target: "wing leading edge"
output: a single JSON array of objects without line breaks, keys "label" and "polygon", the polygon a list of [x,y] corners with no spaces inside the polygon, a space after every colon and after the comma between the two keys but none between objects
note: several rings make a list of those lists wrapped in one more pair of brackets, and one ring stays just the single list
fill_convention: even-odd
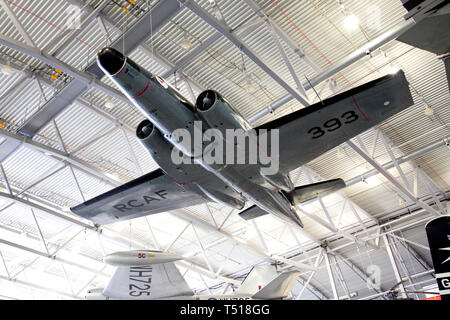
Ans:
[{"label": "wing leading edge", "polygon": [[414,104],[404,72],[400,70],[397,74],[386,76],[332,97],[319,103],[305,108],[262,125],[254,129],[279,129],[280,143],[279,147],[280,161],[280,169],[289,172],[312,160],[327,151],[341,144]]},{"label": "wing leading edge", "polygon": [[208,201],[199,195],[188,190],[177,184],[171,179],[160,169],[154,171],[129,182],[72,208],[72,212],[97,224],[102,225],[124,220],[133,219],[146,215],[153,214],[196,205],[207,202]]}]

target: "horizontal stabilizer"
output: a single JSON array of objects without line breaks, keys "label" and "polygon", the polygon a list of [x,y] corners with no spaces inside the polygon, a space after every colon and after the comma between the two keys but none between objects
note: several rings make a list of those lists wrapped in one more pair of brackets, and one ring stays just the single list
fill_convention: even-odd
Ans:
[{"label": "horizontal stabilizer", "polygon": [[254,205],[254,206],[251,207],[247,209],[240,213],[239,214],[240,217],[245,220],[251,220],[264,215],[268,214],[267,212],[258,207]]},{"label": "horizontal stabilizer", "polygon": [[252,299],[270,300],[271,299],[281,299],[287,297],[293,286],[295,285],[296,281],[300,274],[300,272],[296,271],[289,272],[283,273],[274,279],[258,292],[252,296]]},{"label": "horizontal stabilizer", "polygon": [[311,200],[316,198],[325,196],[335,192],[346,187],[345,182],[341,179],[335,179],[316,183],[302,186],[295,188],[295,190],[287,194],[290,201],[295,205]]}]

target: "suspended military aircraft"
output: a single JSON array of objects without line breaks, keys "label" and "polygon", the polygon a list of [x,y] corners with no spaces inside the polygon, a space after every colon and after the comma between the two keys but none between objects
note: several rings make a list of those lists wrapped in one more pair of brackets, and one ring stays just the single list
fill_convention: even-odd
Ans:
[{"label": "suspended military aircraft", "polygon": [[117,252],[104,257],[104,262],[117,268],[106,287],[87,290],[86,299],[93,300],[125,299],[130,300],[154,300],[158,299],[171,300],[253,300],[286,299],[301,272],[295,271],[286,272],[278,275],[274,265],[260,265],[253,268],[236,291],[232,294],[224,295],[198,295],[194,293],[180,273],[174,262],[182,259],[182,257],[157,251],[145,250],[132,250],[134,251]]},{"label": "suspended military aircraft", "polygon": [[[106,75],[113,81],[146,118],[137,128],[136,135],[160,168],[71,209],[76,214],[101,225],[215,201],[241,210],[248,201],[254,205],[239,213],[241,217],[248,220],[267,214],[271,214],[290,223],[304,227],[294,207],[298,204],[335,191],[346,186],[341,178],[295,188],[289,176],[289,172],[303,165],[329,150],[372,127],[412,105],[413,101],[404,72],[386,76],[332,97],[252,129],[250,125],[229,102],[216,91],[206,90],[199,95],[194,105],[159,77],[146,71],[129,58],[113,48],[104,48],[98,55],[97,62]],[[266,151],[271,161],[260,157],[254,162],[248,161],[255,153],[248,142],[244,147],[233,139],[222,139],[231,128],[245,133],[253,132],[246,141],[256,138],[256,154]],[[209,161],[214,155],[205,156],[218,145],[222,145],[225,150],[221,157],[225,159],[231,152],[233,160],[242,152],[244,161]],[[206,133],[215,129],[215,137],[209,136],[210,141],[197,143],[195,137]],[[192,141],[177,132],[181,129],[190,134]],[[181,162],[174,162],[174,150],[181,158]],[[276,163],[276,172],[267,171]],[[225,134],[218,138],[217,132]]]}]

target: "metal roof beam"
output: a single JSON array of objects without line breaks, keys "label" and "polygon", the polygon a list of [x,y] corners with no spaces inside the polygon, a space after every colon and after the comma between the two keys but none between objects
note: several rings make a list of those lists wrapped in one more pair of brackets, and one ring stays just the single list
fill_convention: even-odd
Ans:
[{"label": "metal roof beam", "polygon": [[[108,240],[116,243],[127,248],[130,248],[130,241],[129,237],[121,234],[116,231],[103,227],[99,229],[94,226],[90,225],[69,217],[47,208],[37,203],[31,202],[21,198],[13,197],[0,191],[0,198],[16,202],[27,207],[37,210],[45,214],[49,217],[54,217],[72,225],[76,225],[84,229],[96,232],[98,234]],[[190,263],[195,264],[191,267],[197,272],[199,272],[213,279],[219,279],[228,282],[237,283],[235,280],[209,272],[207,269],[190,259],[186,258],[186,262],[181,262],[181,264],[186,265]],[[147,249],[148,247],[146,244],[133,241],[132,247],[136,249]],[[0,243],[14,246],[19,249],[29,249],[27,248],[21,248],[24,246],[14,244],[0,239]],[[32,248],[30,252],[38,255],[47,257],[46,254]],[[66,262],[62,259],[58,259],[62,262]],[[120,237],[116,240],[115,236]]]},{"label": "metal roof beam", "polygon": [[326,264],[326,267],[328,275],[332,290],[334,298],[334,300],[339,300],[339,295],[337,289],[334,275],[332,271],[330,259],[330,257],[326,249],[325,248],[324,256]]},{"label": "metal roof beam", "polygon": [[400,273],[398,267],[397,263],[394,257],[390,242],[386,235],[383,235],[382,238],[384,242],[389,258],[390,261],[393,269],[396,280],[401,291],[401,296],[404,298],[408,298],[407,294],[404,292],[406,291],[404,287],[402,278]]},{"label": "metal roof beam", "polygon": [[16,28],[28,44],[29,45],[33,47],[37,47],[36,46],[34,42],[28,33],[25,29],[22,24],[18,19],[14,12],[13,12],[9,6],[9,5],[6,0],[0,0],[0,5],[6,13]]},{"label": "metal roof beam", "polygon": [[[35,141],[30,138],[11,133],[5,130],[0,129],[0,137],[4,137],[8,140],[13,141],[20,144],[43,153],[46,155],[63,161],[63,160],[73,165],[78,169],[93,176],[103,181],[105,181],[115,186],[117,186],[121,183],[99,171],[96,168],[80,159],[77,159],[68,154],[61,151]],[[14,152],[17,148],[13,150]]]},{"label": "metal roof beam", "polygon": [[432,214],[437,216],[441,216],[441,213],[437,211],[422,201],[417,199],[411,192],[404,187],[390,174],[381,166],[367,154],[363,150],[356,146],[350,139],[347,143],[351,148],[370,164],[389,181],[392,183],[399,192],[407,198]]},{"label": "metal roof beam", "polygon": [[227,238],[240,247],[262,258],[267,261],[278,261],[283,263],[288,264],[300,269],[311,270],[315,270],[315,268],[310,266],[306,264],[300,263],[291,259],[287,259],[280,256],[273,255],[271,256],[269,255],[261,249],[247,241],[243,240],[240,238],[232,234],[222,230],[216,228],[210,224],[192,215],[186,214],[186,211],[182,210],[174,210],[169,212],[170,213],[188,222],[190,222],[200,226],[208,230],[219,234]]},{"label": "metal roof beam", "polygon": [[[79,268],[79,269],[98,274],[98,271],[75,262],[66,260],[67,259],[60,258],[55,254],[48,254],[44,252],[15,243],[4,239],[0,239],[0,244],[6,245],[11,247],[37,255],[45,258],[63,263],[72,266]],[[109,277],[110,275],[104,273],[100,273],[101,275],[105,277]],[[17,276],[13,276],[14,279]],[[100,261],[97,262],[101,263]]]},{"label": "metal roof beam", "polygon": [[322,71],[320,67],[309,58],[304,52],[288,34],[271,18],[265,14],[259,6],[259,5],[254,2],[254,0],[244,0],[249,7],[261,18],[269,22],[272,27],[277,34],[291,49],[294,52],[303,60],[315,71],[318,73]]},{"label": "metal roof beam", "polygon": [[[197,57],[206,50],[223,37],[223,36],[219,31],[212,36],[206,40],[198,47],[190,52],[174,65],[168,69],[170,70],[163,74],[162,78],[167,78],[175,72],[180,72],[180,70],[190,63]],[[240,37],[244,37],[253,32],[263,21],[258,19],[257,21],[253,21],[250,25],[246,26],[242,25],[239,27],[229,32],[238,35],[238,33]]]},{"label": "metal roof beam", "polygon": [[422,255],[418,253],[415,249],[411,247],[408,243],[409,242],[413,243],[413,245],[420,245],[401,237],[399,237],[394,234],[389,234],[389,236],[398,239],[400,244],[418,261],[422,266],[425,270],[429,270],[433,269],[433,268],[425,259]]},{"label": "metal roof beam", "polygon": [[[91,230],[99,234],[107,239],[117,242],[117,240],[106,235],[105,236],[105,231],[109,231],[118,236],[126,241],[126,246],[129,246],[130,239],[112,230],[107,229],[103,227],[101,231],[97,227],[69,217],[33,202],[8,194],[0,192],[0,197],[13,203],[19,203],[33,209],[40,211],[63,221],[68,222],[74,225],[78,225],[87,230]],[[232,279],[216,274],[212,273],[196,263],[186,258],[186,260],[195,266],[193,270],[194,270],[214,279],[221,279],[228,282],[235,283],[237,282]],[[147,244],[138,244],[138,249],[147,249]],[[199,224],[204,227],[208,223]],[[92,175],[95,170],[87,173]],[[5,131],[8,135],[12,136],[14,135]],[[186,262],[179,262],[185,265],[188,263]],[[23,140],[27,140],[28,138],[21,137]],[[125,245],[124,244],[119,241],[120,245]],[[75,165],[78,160],[74,160]],[[52,148],[48,148],[49,152]],[[37,202],[41,202],[38,199]],[[227,236],[230,238],[233,236]],[[189,267],[192,268],[192,265]],[[209,227],[213,228],[212,226]]]},{"label": "metal roof beam", "polygon": [[[303,287],[299,292],[295,298],[295,300],[299,300],[302,296],[303,295],[305,290],[307,289],[310,284],[311,281],[315,274],[316,274],[317,270],[312,272],[311,273],[306,282],[302,283]],[[319,268],[319,267],[323,260],[325,250],[322,248],[320,248],[314,264],[314,267]],[[326,297],[322,292],[321,294]]]},{"label": "metal roof beam", "polygon": [[[104,75],[95,62],[95,61],[86,69],[87,73],[79,71],[62,62],[50,55],[35,48],[23,45],[14,40],[1,36],[0,43],[14,49],[38,59],[45,63],[50,65],[63,71],[74,78],[68,85],[53,97],[41,108],[34,115],[27,119],[24,125],[20,128],[19,132],[30,137],[33,136],[49,122],[91,87],[98,89],[126,103],[129,103],[128,99],[117,90],[102,83],[98,80]],[[176,0],[166,0],[158,3],[126,32],[123,37],[116,40],[111,46],[129,53],[134,50],[154,32],[160,28],[182,8]]]},{"label": "metal roof beam", "polygon": [[308,97],[306,92],[302,84],[299,80],[291,63],[278,38],[279,36],[275,27],[271,22],[267,22],[269,28],[272,34],[272,36],[273,40],[278,48],[280,54],[281,54],[282,58],[290,73],[297,87],[297,89],[308,101]]},{"label": "metal roof beam", "polygon": [[198,47],[193,50],[187,55],[185,56],[168,70],[167,72],[162,75],[163,78],[167,78],[172,75],[176,72],[183,68],[191,62],[214,43],[223,37],[220,33],[215,33],[214,35],[210,37],[206,40]]},{"label": "metal roof beam", "polygon": [[[404,32],[410,29],[416,23],[411,19],[407,21],[383,34],[355,51],[328,69],[309,80],[311,81],[303,84],[305,90],[311,89],[313,87],[335,75],[367,55],[389,42],[395,39]],[[257,113],[248,119],[249,123],[254,123],[280,107],[295,98],[295,96],[288,94],[266,108]]]},{"label": "metal roof beam", "polygon": [[4,281],[8,281],[25,287],[34,289],[49,293],[51,293],[63,296],[67,298],[76,299],[80,299],[80,298],[62,291],[56,290],[43,286],[24,281],[16,279],[14,280],[7,278],[9,277],[1,276],[0,274],[0,279]]},{"label": "metal roof beam", "polygon": [[180,2],[184,4],[188,8],[224,36],[245,54],[258,66],[272,78],[276,82],[304,106],[308,106],[309,103],[305,97],[304,97],[291,87],[278,75],[263,62],[256,54],[253,50],[246,46],[246,44],[237,36],[232,33],[228,26],[211,15],[203,8],[193,1],[189,0],[180,0]]},{"label": "metal roof beam", "polygon": [[331,253],[331,254],[338,258],[360,278],[364,283],[368,284],[369,287],[377,293],[380,293],[380,290],[384,291],[386,290],[381,287],[381,285],[379,290],[373,286],[368,274],[367,274],[361,269],[352,262],[351,260],[344,257],[337,251],[335,251]]},{"label": "metal roof beam", "polygon": [[59,69],[74,79],[73,81],[78,81],[86,85],[104,92],[122,101],[127,102],[127,98],[117,90],[101,82],[93,76],[85,72],[80,71],[69,65],[43,52],[36,48],[27,45],[13,39],[0,34],[0,44],[39,60],[44,63]]},{"label": "metal roof beam", "polygon": [[105,0],[97,6],[81,23],[78,28],[71,31],[67,28],[66,33],[68,30],[68,34],[64,33],[60,37],[65,38],[63,42],[56,47],[55,49],[51,50],[51,54],[54,56],[58,55],[61,51],[69,45],[89,24],[97,18],[99,14],[112,0]]},{"label": "metal roof beam", "polygon": [[[177,14],[178,14],[183,7],[177,0],[166,0],[160,1],[152,8],[152,10],[146,13],[131,27],[124,34],[110,46],[120,51],[124,54],[129,54],[141,45],[147,39],[153,34],[157,32],[171,19]],[[104,74],[97,65],[95,61],[85,70],[88,72],[95,75],[100,79]]]},{"label": "metal roof beam", "polygon": [[[409,154],[396,158],[398,164],[401,164],[419,157],[426,153],[434,150],[442,146],[446,145],[450,138],[450,137],[446,137],[445,139],[440,139],[425,146],[419,149],[417,149],[413,152]],[[360,182],[364,182],[368,177],[373,176],[380,173],[375,169],[366,172],[358,176],[345,181],[347,187]],[[386,170],[390,169],[394,167],[394,162],[389,162],[382,165],[382,167]]]}]

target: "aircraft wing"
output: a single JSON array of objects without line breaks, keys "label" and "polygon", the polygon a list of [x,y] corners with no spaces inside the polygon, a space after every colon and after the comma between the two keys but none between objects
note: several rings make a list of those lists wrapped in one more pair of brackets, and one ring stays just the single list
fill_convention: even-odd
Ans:
[{"label": "aircraft wing", "polygon": [[123,185],[72,208],[72,212],[97,224],[102,225],[124,220],[132,219],[146,215],[158,213],[200,204],[208,201],[199,195],[184,188],[170,179],[160,168]]},{"label": "aircraft wing", "polygon": [[190,288],[173,262],[165,263],[144,266],[129,267],[122,266],[117,268],[102,294],[107,297],[114,299],[143,300],[158,299],[162,299],[193,296],[193,292]]},{"label": "aircraft wing", "polygon": [[280,169],[289,172],[312,160],[327,151],[352,138],[414,104],[404,72],[400,70],[397,74],[386,76],[323,101],[262,125],[254,129],[279,129],[280,139],[279,152]]},{"label": "aircraft wing", "polygon": [[288,295],[298,278],[301,272],[295,271],[290,272],[286,272],[281,274],[270,282],[258,292],[252,296],[252,299],[260,299],[265,300],[276,299],[280,299],[288,296]]}]

